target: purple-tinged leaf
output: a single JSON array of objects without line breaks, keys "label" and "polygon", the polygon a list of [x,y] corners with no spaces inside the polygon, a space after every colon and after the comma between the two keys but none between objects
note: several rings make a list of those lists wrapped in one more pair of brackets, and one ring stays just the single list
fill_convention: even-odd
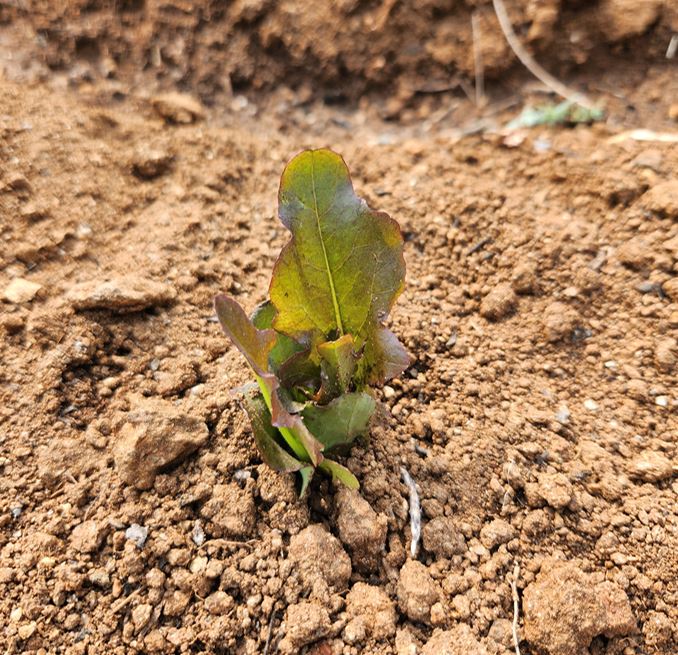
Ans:
[{"label": "purple-tinged leaf", "polygon": [[241,351],[254,371],[259,375],[263,375],[269,370],[268,358],[277,338],[274,330],[270,329],[259,330],[254,325],[240,305],[231,297],[224,295],[220,295],[215,298],[215,308],[217,316],[223,329],[237,348]]},{"label": "purple-tinged leaf", "polygon": [[366,354],[365,361],[373,364],[366,370],[366,379],[368,384],[382,384],[390,379],[399,375],[410,365],[410,356],[405,348],[392,331],[383,327],[375,333],[373,341],[366,344]]},{"label": "purple-tinged leaf", "polygon": [[280,446],[276,439],[278,431],[271,425],[271,415],[261,394],[246,394],[243,400],[244,406],[250,420],[254,439],[263,461],[274,470],[281,472],[290,472],[299,471],[305,465]]}]

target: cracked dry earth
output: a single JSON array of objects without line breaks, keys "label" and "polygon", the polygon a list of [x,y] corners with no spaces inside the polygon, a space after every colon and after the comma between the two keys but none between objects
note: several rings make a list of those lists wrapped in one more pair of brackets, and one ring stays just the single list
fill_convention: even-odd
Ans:
[{"label": "cracked dry earth", "polygon": [[[678,370],[678,149],[670,144],[637,142],[604,125],[557,131],[539,127],[510,148],[496,135],[420,137],[348,116],[346,123],[300,116],[283,130],[272,116],[256,124],[245,112],[206,117],[198,102],[176,96],[111,104],[92,97],[2,83],[0,123],[0,271],[1,315],[0,644],[6,653],[307,653],[315,655],[508,655],[512,653],[513,581],[520,599],[519,637],[522,655],[674,654],[678,640],[677,374]],[[248,371],[213,319],[212,296],[223,290],[251,309],[265,297],[272,263],[288,236],[274,214],[278,179],[285,162],[302,147],[330,145],[346,156],[358,193],[399,220],[405,234],[408,283],[390,324],[415,357],[410,369],[378,394],[382,405],[369,440],[356,447],[347,463],[361,480],[360,494],[348,493],[318,476],[307,499],[298,500],[293,479],[262,467],[233,389],[247,381]],[[400,479],[404,466],[417,484],[422,506],[422,542],[412,559],[407,487]]]}]

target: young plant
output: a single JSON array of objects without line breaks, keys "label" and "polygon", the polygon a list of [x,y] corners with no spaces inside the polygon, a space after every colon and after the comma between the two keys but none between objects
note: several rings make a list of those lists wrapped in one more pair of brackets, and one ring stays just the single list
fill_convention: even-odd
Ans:
[{"label": "young plant", "polygon": [[397,222],[384,213],[372,211],[355,193],[344,159],[328,149],[303,151],[290,161],[283,172],[279,192],[279,217],[292,236],[275,263],[269,290],[270,300],[258,306],[250,318],[235,300],[223,294],[215,298],[216,312],[223,329],[253,369],[259,392],[245,394],[245,407],[251,422],[254,439],[264,462],[279,472],[300,472],[302,496],[317,467],[352,488],[359,486],[354,474],[327,455],[349,446],[360,435],[365,433],[376,405],[369,389],[399,374],[408,366],[409,356],[398,338],[382,324],[404,286],[405,270],[402,236]]}]

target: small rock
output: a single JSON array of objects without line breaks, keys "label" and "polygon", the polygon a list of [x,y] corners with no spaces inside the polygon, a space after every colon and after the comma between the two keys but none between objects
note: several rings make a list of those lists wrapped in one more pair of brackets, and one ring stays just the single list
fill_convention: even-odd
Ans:
[{"label": "small rock", "polygon": [[88,575],[88,579],[90,583],[96,586],[102,588],[107,588],[110,584],[110,577],[106,570],[102,568],[98,568],[90,571]]},{"label": "small rock", "polygon": [[126,529],[125,534],[126,539],[134,542],[139,549],[143,548],[148,536],[149,528],[135,523]]},{"label": "small rock", "polygon": [[284,639],[280,642],[279,649],[281,653],[296,654],[300,652],[303,647],[328,635],[331,628],[331,622],[327,610],[316,602],[301,602],[288,607],[285,618],[286,630]]},{"label": "small rock", "polygon": [[430,575],[426,566],[415,560],[408,560],[403,566],[400,571],[397,589],[398,601],[400,609],[410,620],[430,624],[431,620],[430,614],[433,605],[441,600],[441,591]]},{"label": "small rock", "polygon": [[635,378],[628,381],[626,388],[627,394],[632,398],[638,401],[645,401],[648,397],[648,388],[647,383],[643,380]]},{"label": "small rock", "polygon": [[512,274],[511,283],[515,292],[521,294],[533,294],[538,291],[537,272],[537,268],[535,264],[530,262],[524,262],[517,265]]},{"label": "small rock", "polygon": [[483,645],[478,641],[468,625],[462,623],[449,630],[442,631],[437,629],[421,650],[421,655],[487,655],[487,651]]},{"label": "small rock", "polygon": [[553,302],[546,307],[543,314],[542,323],[545,336],[548,342],[552,343],[571,338],[575,329],[579,322],[579,315],[576,310],[561,302]]},{"label": "small rock", "polygon": [[601,0],[596,10],[595,24],[598,26],[605,41],[609,43],[615,43],[645,33],[658,18],[663,4],[663,0],[645,0],[639,3],[635,0]]},{"label": "small rock", "polygon": [[467,545],[463,535],[459,531],[450,517],[440,516],[432,519],[425,524],[422,531],[422,537],[425,550],[441,558],[450,558],[456,555],[463,555],[467,550]]},{"label": "small rock", "polygon": [[235,603],[232,597],[224,591],[216,591],[205,599],[205,608],[211,615],[226,615],[234,608]]},{"label": "small rock", "polygon": [[163,283],[133,275],[128,275],[106,281],[90,281],[75,285],[67,294],[67,298],[75,310],[86,310],[101,309],[119,312],[133,312],[142,310],[148,307],[167,305],[176,298],[176,291],[171,287]]},{"label": "small rock", "polygon": [[348,631],[350,638],[348,643],[357,643],[366,639],[381,640],[391,639],[395,634],[397,620],[395,604],[381,587],[374,586],[361,582],[356,582],[346,598],[346,611],[348,622],[344,634],[345,639]]},{"label": "small rock", "polygon": [[667,337],[657,342],[655,349],[655,361],[658,368],[665,373],[671,373],[674,369],[678,360],[678,342],[675,338]]},{"label": "small rock", "polygon": [[210,532],[215,537],[245,538],[251,535],[255,527],[256,521],[256,508],[253,496],[252,486],[241,487],[236,483],[214,485],[212,496],[201,509],[201,515],[211,521]]},{"label": "small rock", "polygon": [[591,412],[595,412],[598,411],[599,407],[598,403],[594,400],[589,398],[584,400],[583,405],[585,409]]},{"label": "small rock", "polygon": [[560,473],[539,473],[537,483],[530,483],[525,486],[526,499],[531,507],[538,506],[544,502],[555,509],[562,509],[568,506],[572,499],[573,492],[571,483],[566,476]]},{"label": "small rock", "polygon": [[94,520],[87,520],[75,527],[71,534],[71,544],[76,551],[83,553],[92,553],[97,551],[101,546],[106,535],[106,528]]},{"label": "small rock", "polygon": [[583,573],[575,563],[552,560],[548,560],[543,564],[537,579],[526,588],[523,595],[524,637],[533,649],[552,655],[569,655],[585,653],[594,637],[604,635],[609,638],[633,634],[636,630],[636,625],[627,596],[621,587],[609,581],[594,583],[590,576]]},{"label": "small rock", "polygon": [[678,276],[675,276],[670,279],[662,284],[662,290],[665,295],[674,302],[678,302]]},{"label": "small rock", "polygon": [[385,545],[387,529],[387,520],[385,516],[377,514],[368,503],[357,491],[341,488],[336,495],[336,502],[338,514],[337,524],[340,540],[347,546],[352,557],[352,561],[356,568],[367,572],[377,567],[383,555]]},{"label": "small rock", "polygon": [[134,396],[132,400],[132,409],[121,417],[122,424],[116,437],[113,455],[119,474],[124,481],[140,489],[150,489],[159,470],[177,463],[206,443],[209,436],[208,428],[201,419],[184,414],[171,403],[164,400]]},{"label": "small rock", "polygon": [[617,254],[619,261],[626,266],[634,270],[641,270],[650,266],[653,260],[653,248],[649,243],[640,237],[636,237],[626,242],[619,247]]},{"label": "small rock", "polygon": [[145,628],[149,624],[153,610],[153,607],[149,604],[139,604],[132,611],[132,623],[136,634]]},{"label": "small rock", "polygon": [[657,184],[643,195],[642,200],[644,206],[658,215],[673,219],[678,218],[678,179],[672,179]]},{"label": "small rock", "polygon": [[176,92],[172,92],[155,96],[151,100],[151,104],[157,113],[169,123],[174,124],[189,124],[205,118],[205,114],[204,108],[198,100],[189,95]]},{"label": "small rock", "polygon": [[650,148],[640,152],[632,161],[631,166],[639,168],[648,168],[660,174],[663,160],[662,151],[656,148]]},{"label": "small rock", "polygon": [[494,549],[500,545],[508,542],[516,536],[516,531],[508,522],[502,519],[495,519],[490,523],[483,526],[480,533],[480,540],[483,545],[490,550]]},{"label": "small rock", "polygon": [[669,647],[673,642],[675,645],[674,636],[674,622],[663,612],[650,611],[643,625],[643,634],[646,645],[653,649],[669,651]]},{"label": "small rock", "polygon": [[24,641],[29,639],[35,633],[37,628],[37,624],[34,620],[29,623],[23,625],[18,628],[18,633],[19,639]]},{"label": "small rock", "polygon": [[3,292],[4,299],[12,303],[20,304],[29,302],[34,299],[38,292],[42,289],[42,285],[22,278],[13,278]]},{"label": "small rock", "polygon": [[515,312],[518,302],[517,297],[513,289],[509,283],[499,283],[481,300],[480,315],[489,320],[495,321],[506,317]]},{"label": "small rock", "polygon": [[307,527],[291,538],[288,554],[289,561],[293,562],[300,575],[302,581],[307,587],[311,588],[318,578],[322,579],[331,587],[341,590],[346,589],[352,571],[350,558],[341,545],[339,541],[322,526],[318,524],[314,524]]},{"label": "small rock", "polygon": [[170,170],[174,159],[173,155],[165,151],[153,149],[145,146],[135,153],[130,163],[131,169],[134,175],[142,179],[147,180],[156,178],[166,173]]},{"label": "small rock", "polygon": [[202,546],[205,541],[206,536],[204,530],[200,521],[196,521],[193,528],[191,535],[192,540],[198,547]]},{"label": "small rock", "polygon": [[632,460],[630,467],[630,475],[645,482],[655,483],[673,476],[673,464],[667,457],[658,452],[646,450]]},{"label": "small rock", "polygon": [[178,590],[172,592],[166,593],[164,599],[163,612],[165,616],[177,617],[182,615],[186,609],[190,601],[190,596],[188,593]]}]

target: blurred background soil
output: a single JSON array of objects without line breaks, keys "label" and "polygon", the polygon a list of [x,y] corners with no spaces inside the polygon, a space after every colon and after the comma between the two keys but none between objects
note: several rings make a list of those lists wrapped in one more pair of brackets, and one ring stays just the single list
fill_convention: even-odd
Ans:
[{"label": "blurred background soil", "polygon": [[[74,1],[0,0],[0,646],[6,653],[307,653],[317,655],[509,655],[515,652],[512,624],[517,596],[519,642],[522,655],[674,655],[678,641],[678,178],[678,59],[665,56],[678,29],[678,5],[663,0],[538,1],[505,3],[518,37],[546,69],[606,108],[604,120],[588,124],[506,128],[524,107],[558,101],[517,62],[501,32],[490,2],[428,1]],[[224,290],[251,309],[266,296],[270,270],[288,235],[276,217],[276,187],[285,162],[303,147],[331,146],[346,157],[358,194],[399,220],[405,236],[409,283],[390,320],[415,359],[401,378],[377,393],[382,405],[370,439],[354,448],[348,464],[361,480],[360,495],[347,493],[318,476],[308,499],[298,499],[293,480],[262,467],[233,389],[248,381],[248,371],[213,319],[212,297]],[[410,556],[409,490],[400,477],[403,466],[416,482],[422,505],[422,538],[416,557]],[[474,92],[481,60],[485,93]]]}]

